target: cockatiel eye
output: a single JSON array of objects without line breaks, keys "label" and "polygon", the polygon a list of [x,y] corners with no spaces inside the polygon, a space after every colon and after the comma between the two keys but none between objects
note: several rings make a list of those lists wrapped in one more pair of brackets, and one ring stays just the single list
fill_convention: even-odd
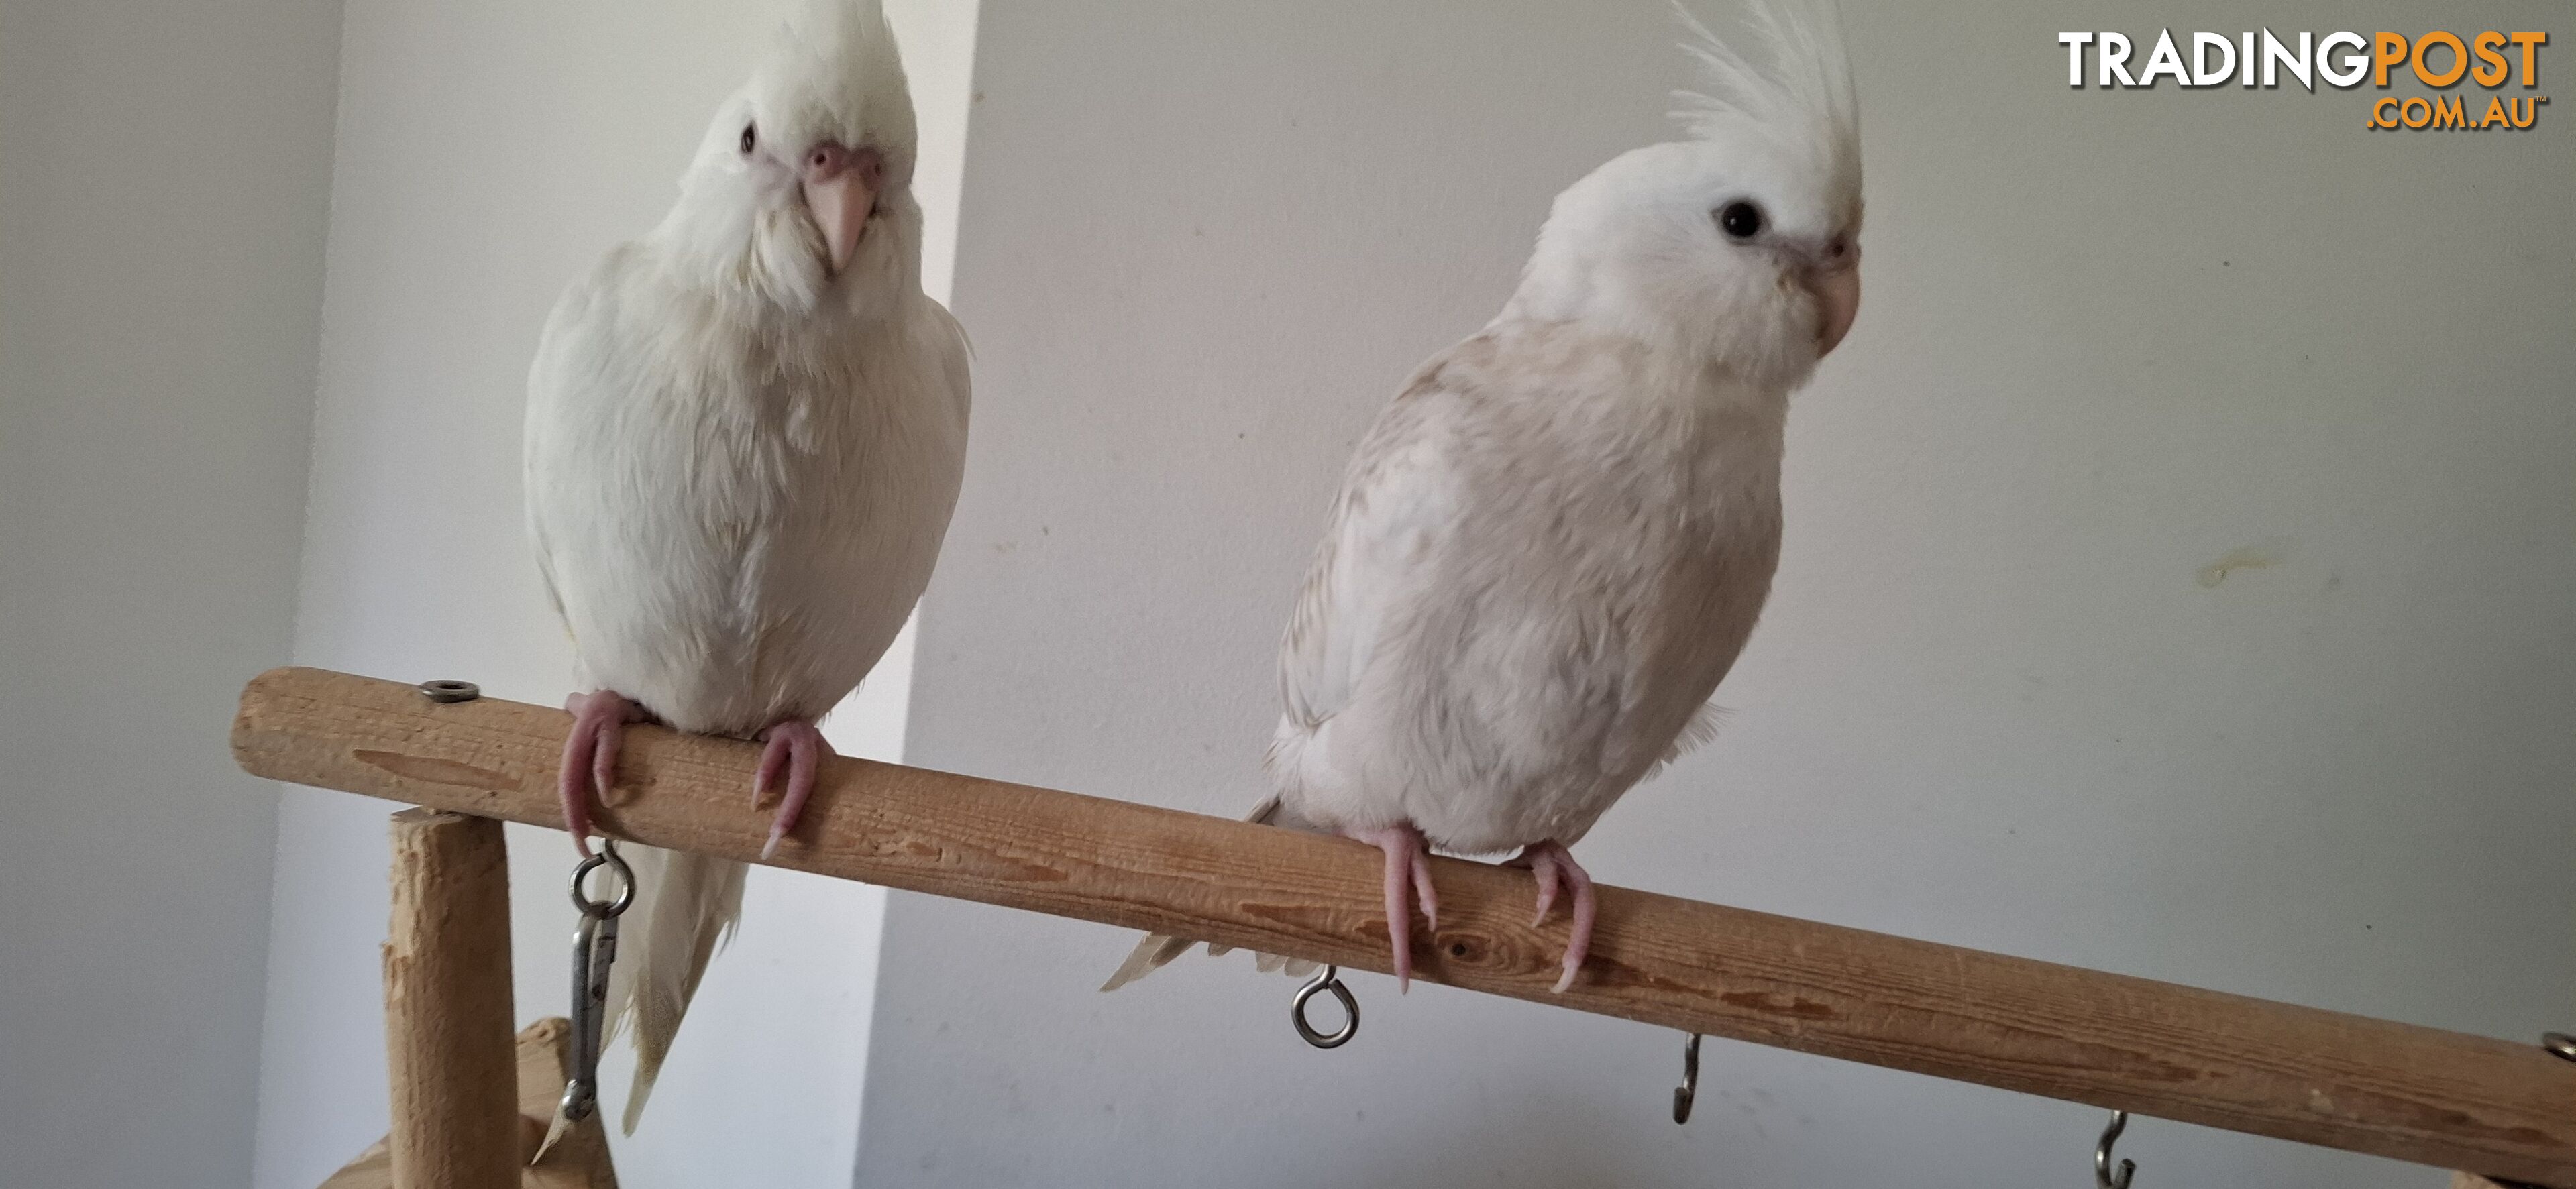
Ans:
[{"label": "cockatiel eye", "polygon": [[1729,237],[1739,240],[1749,239],[1761,231],[1765,222],[1762,210],[1751,202],[1738,200],[1724,205],[1714,214],[1719,226]]},{"label": "cockatiel eye", "polygon": [[739,146],[741,154],[748,156],[754,151],[757,143],[756,126],[751,123],[746,123],[739,137]]}]

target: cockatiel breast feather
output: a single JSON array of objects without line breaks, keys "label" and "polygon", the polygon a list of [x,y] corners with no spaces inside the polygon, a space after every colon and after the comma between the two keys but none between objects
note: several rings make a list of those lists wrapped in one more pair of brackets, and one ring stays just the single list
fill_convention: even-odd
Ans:
[{"label": "cockatiel breast feather", "polygon": [[631,245],[613,254],[557,308],[532,373],[528,474],[530,518],[541,570],[573,637],[584,684],[623,691],[678,729],[744,736],[784,717],[819,717],[855,686],[892,640],[928,579],[958,489],[969,396],[964,340],[945,311],[925,298],[908,316],[818,336],[728,323],[715,302],[669,285],[646,249]]}]

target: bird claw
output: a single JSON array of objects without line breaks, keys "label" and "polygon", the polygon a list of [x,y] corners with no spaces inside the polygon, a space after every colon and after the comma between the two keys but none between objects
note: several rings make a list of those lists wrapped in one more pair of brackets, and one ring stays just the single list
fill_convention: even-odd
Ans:
[{"label": "bird claw", "polygon": [[1399,981],[1400,994],[1408,990],[1412,971],[1411,932],[1411,901],[1419,900],[1428,929],[1437,930],[1437,899],[1430,872],[1428,846],[1419,830],[1408,822],[1377,829],[1351,832],[1347,835],[1377,847],[1384,853],[1384,893],[1394,972]]},{"label": "bird claw", "polygon": [[1530,868],[1537,884],[1537,908],[1532,922],[1533,928],[1545,921],[1562,885],[1571,891],[1572,922],[1559,979],[1551,989],[1559,994],[1573,986],[1587,953],[1597,911],[1592,881],[1563,845],[1550,841],[1532,844],[1506,865]]},{"label": "bird claw", "polygon": [[566,738],[558,778],[558,791],[567,831],[573,836],[578,851],[585,859],[591,855],[589,840],[591,829],[590,800],[594,795],[604,802],[615,785],[618,756],[622,745],[622,726],[645,718],[640,707],[612,690],[570,696],[565,707],[575,718]]},{"label": "bird claw", "polygon": [[1559,891],[1561,879],[1554,863],[1533,863],[1529,864],[1537,886],[1536,905],[1530,925],[1535,928],[1544,923]]},{"label": "bird claw", "polygon": [[771,828],[761,854],[763,861],[773,857],[798,820],[815,787],[820,760],[835,754],[828,742],[810,720],[785,720],[763,731],[759,737],[766,744],[754,778],[753,795],[755,807],[764,801],[769,788],[784,774],[785,782]]}]

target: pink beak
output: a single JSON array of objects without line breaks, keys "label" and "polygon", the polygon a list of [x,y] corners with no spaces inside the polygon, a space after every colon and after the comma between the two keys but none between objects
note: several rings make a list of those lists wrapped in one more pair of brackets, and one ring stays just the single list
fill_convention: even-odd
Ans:
[{"label": "pink beak", "polygon": [[883,164],[881,155],[871,147],[852,150],[828,141],[807,151],[802,164],[802,195],[810,214],[825,238],[830,270],[836,275],[847,266],[863,236],[882,182]]},{"label": "pink beak", "polygon": [[1857,246],[1844,249],[1805,274],[1804,284],[1817,301],[1820,313],[1816,341],[1819,360],[1832,351],[1844,337],[1855,320],[1861,296]]}]

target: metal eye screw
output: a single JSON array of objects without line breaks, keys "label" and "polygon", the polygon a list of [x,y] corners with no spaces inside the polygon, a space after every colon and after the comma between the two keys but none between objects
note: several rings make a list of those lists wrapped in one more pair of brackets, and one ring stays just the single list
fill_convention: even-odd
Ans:
[{"label": "metal eye screw", "polygon": [[[616,839],[602,839],[602,849],[579,862],[571,879],[569,889],[571,901],[584,918],[615,918],[631,906],[636,894],[635,881],[631,870],[618,853]],[[583,886],[587,878],[602,867],[610,868],[618,883],[618,891],[613,900],[603,901],[590,897]]]},{"label": "metal eye screw", "polygon": [[[1313,1047],[1330,1050],[1345,1044],[1356,1035],[1359,1025],[1359,1006],[1354,995],[1338,977],[1338,967],[1328,965],[1300,988],[1292,999],[1291,1020],[1299,1036]],[[1340,1004],[1347,1018],[1338,1031],[1330,1033],[1321,1032],[1308,1021],[1306,1013],[1309,1002],[1320,992],[1328,990]]]}]

